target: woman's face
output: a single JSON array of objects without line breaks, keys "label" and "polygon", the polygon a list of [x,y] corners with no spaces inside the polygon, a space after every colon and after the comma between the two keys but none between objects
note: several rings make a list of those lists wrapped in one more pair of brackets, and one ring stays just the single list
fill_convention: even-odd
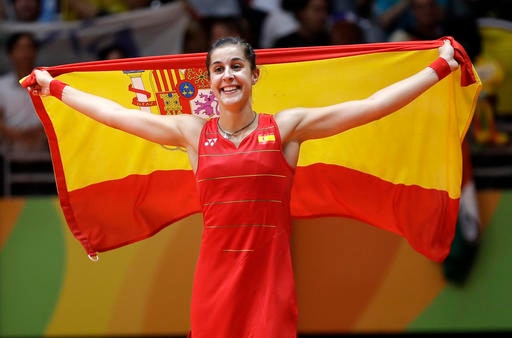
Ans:
[{"label": "woman's face", "polygon": [[25,72],[26,73],[30,73],[36,62],[37,54],[37,48],[34,42],[30,37],[26,36],[22,36],[15,44],[10,55],[11,61],[15,67],[17,71]]},{"label": "woman's face", "polygon": [[307,29],[306,30],[315,34],[319,32],[325,32],[327,28],[328,16],[329,15],[327,1],[325,0],[310,0],[307,6],[297,14],[302,26]]},{"label": "woman's face", "polygon": [[216,49],[212,52],[210,65],[209,68],[211,89],[219,101],[222,106],[226,106],[239,105],[241,109],[250,99],[252,94],[252,85],[256,83],[259,73],[258,69],[252,71],[250,62],[245,57],[242,48],[237,45],[226,45]]}]

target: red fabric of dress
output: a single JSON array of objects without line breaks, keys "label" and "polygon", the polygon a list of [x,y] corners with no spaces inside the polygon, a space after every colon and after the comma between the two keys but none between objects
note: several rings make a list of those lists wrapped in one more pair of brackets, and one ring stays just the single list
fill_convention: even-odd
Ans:
[{"label": "red fabric of dress", "polygon": [[198,166],[196,174],[197,185],[203,210],[204,224],[201,247],[194,280],[191,315],[191,335],[196,338],[295,338],[297,334],[297,307],[289,241],[291,228],[290,205],[290,194],[294,172],[283,156],[279,131],[272,115],[260,114],[258,118],[258,127],[243,140],[238,147],[220,135],[215,118],[207,122],[200,137]]}]

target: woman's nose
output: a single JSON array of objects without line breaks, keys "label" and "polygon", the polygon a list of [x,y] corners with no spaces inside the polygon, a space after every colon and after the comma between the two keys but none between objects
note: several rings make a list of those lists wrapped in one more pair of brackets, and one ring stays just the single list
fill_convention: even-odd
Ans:
[{"label": "woman's nose", "polygon": [[223,75],[224,78],[231,79],[234,77],[232,69],[228,67],[226,67],[226,68]]}]

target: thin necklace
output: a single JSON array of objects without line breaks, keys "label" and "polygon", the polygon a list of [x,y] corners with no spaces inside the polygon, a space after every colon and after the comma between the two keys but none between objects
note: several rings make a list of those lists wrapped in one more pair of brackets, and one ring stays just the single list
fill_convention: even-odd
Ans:
[{"label": "thin necklace", "polygon": [[254,116],[250,122],[241,128],[233,132],[229,132],[223,129],[220,125],[220,119],[217,120],[217,124],[218,128],[219,129],[226,139],[230,139],[238,134],[250,126],[255,120],[257,116],[257,115],[254,111]]}]

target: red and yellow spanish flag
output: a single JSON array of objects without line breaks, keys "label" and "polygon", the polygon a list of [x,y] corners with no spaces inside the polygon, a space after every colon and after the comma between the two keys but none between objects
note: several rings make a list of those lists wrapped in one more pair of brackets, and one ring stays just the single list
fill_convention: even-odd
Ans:
[{"label": "red and yellow spanish flag", "polygon": [[[448,255],[456,224],[461,188],[462,166],[461,143],[470,124],[481,84],[472,64],[462,46],[452,39],[461,67],[404,108],[385,118],[329,138],[304,142],[302,147],[292,193],[292,215],[296,218],[332,216],[351,217],[405,237],[413,248],[431,260],[442,261]],[[185,152],[177,147],[152,143],[96,122],[68,107],[53,97],[31,97],[48,136],[61,206],[69,228],[90,256],[147,238],[176,221],[200,211],[193,174]],[[260,80],[254,87],[253,105],[257,112],[274,113],[293,106],[321,106],[365,97],[424,68],[437,58],[441,40],[428,41],[256,50],[261,72]],[[208,118],[218,114],[216,98],[210,93],[204,53],[75,63],[47,68],[53,76],[79,89],[114,100],[127,107],[150,111],[155,114],[195,114]]]}]

